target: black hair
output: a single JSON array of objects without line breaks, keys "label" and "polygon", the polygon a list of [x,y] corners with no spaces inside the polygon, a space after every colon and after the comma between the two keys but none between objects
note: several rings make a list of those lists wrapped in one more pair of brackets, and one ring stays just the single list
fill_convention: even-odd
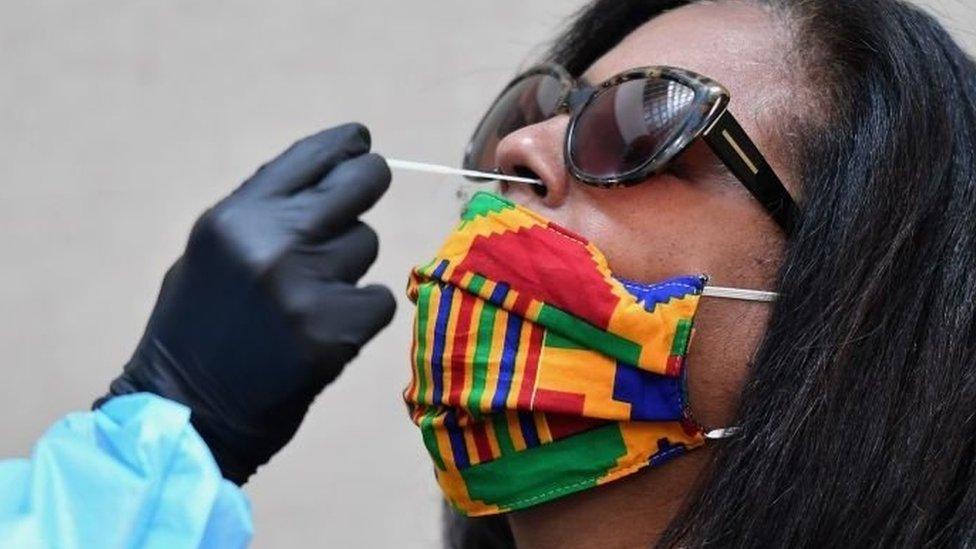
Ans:
[{"label": "black hair", "polygon": [[[774,307],[767,331],[752,361],[737,413],[740,435],[719,445],[699,484],[658,544],[667,547],[803,547],[976,546],[976,66],[938,23],[926,13],[901,0],[753,0],[779,13],[790,34],[798,78],[816,104],[797,113],[782,136],[803,196],[801,225],[788,242],[778,284],[781,297]],[[552,47],[548,56],[577,75],[637,27],[666,10],[691,2],[659,0],[596,0],[582,9]]]}]

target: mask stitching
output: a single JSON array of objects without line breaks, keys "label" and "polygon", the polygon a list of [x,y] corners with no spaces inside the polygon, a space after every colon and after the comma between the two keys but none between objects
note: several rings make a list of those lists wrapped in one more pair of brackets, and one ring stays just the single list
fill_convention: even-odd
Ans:
[{"label": "mask stitching", "polygon": [[669,398],[671,407],[681,412],[682,416],[686,415],[686,405],[682,389],[681,388],[681,381],[679,377],[675,386],[669,389]]},{"label": "mask stitching", "polygon": [[[672,287],[676,288],[691,289],[697,296],[700,290],[693,286],[687,284],[675,282],[666,282],[649,286],[642,286],[638,284],[625,282],[619,279],[615,279],[626,288],[629,290],[638,291],[650,291],[656,289],[672,288]],[[673,297],[668,299],[675,299]]]}]

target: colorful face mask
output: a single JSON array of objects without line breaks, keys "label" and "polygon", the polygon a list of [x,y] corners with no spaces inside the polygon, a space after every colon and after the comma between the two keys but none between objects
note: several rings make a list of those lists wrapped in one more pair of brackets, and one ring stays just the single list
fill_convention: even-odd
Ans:
[{"label": "colorful face mask", "polygon": [[420,428],[424,443],[434,462],[437,479],[448,500],[463,513],[474,517],[532,506],[611,481],[668,460],[704,443],[705,433],[690,417],[684,385],[684,361],[697,305],[706,281],[704,276],[684,276],[648,286],[614,278],[603,255],[586,240],[524,208],[489,193],[477,193],[469,203],[460,223],[431,262],[412,271],[407,294],[417,305],[412,352],[413,378],[404,393],[411,418]]}]

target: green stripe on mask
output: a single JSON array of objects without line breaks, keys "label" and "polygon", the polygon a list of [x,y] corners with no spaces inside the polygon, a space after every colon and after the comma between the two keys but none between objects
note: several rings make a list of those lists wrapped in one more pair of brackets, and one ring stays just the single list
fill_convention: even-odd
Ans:
[{"label": "green stripe on mask", "polygon": [[[486,302],[482,308],[478,322],[476,346],[472,363],[472,385],[468,400],[468,409],[475,420],[481,419],[480,401],[485,389],[488,372],[489,358],[492,347],[495,319],[497,308]],[[471,292],[477,294],[485,282],[485,278],[475,275],[472,280],[469,288]]]},{"label": "green stripe on mask", "polygon": [[466,207],[461,216],[462,222],[470,221],[480,216],[484,216],[491,213],[503,211],[507,209],[514,208],[514,204],[497,196],[482,192],[477,192]]},{"label": "green stripe on mask", "polygon": [[558,331],[560,336],[581,342],[587,347],[597,350],[618,360],[631,364],[638,364],[641,350],[640,345],[621,337],[598,328],[581,319],[550,305],[543,304],[539,314],[538,323],[548,328]]},{"label": "green stripe on mask", "polygon": [[428,319],[429,315],[428,311],[430,303],[431,285],[423,284],[418,287],[417,312],[417,341],[416,354],[414,358],[414,362],[416,370],[416,377],[418,384],[418,401],[423,401],[427,385],[427,378],[424,367],[424,359],[426,355],[427,337],[426,338]]},{"label": "green stripe on mask", "polygon": [[460,471],[471,498],[511,510],[522,508],[594,486],[599,478],[606,474],[627,451],[619,425],[614,423],[534,448],[530,451],[513,453],[489,462]]}]

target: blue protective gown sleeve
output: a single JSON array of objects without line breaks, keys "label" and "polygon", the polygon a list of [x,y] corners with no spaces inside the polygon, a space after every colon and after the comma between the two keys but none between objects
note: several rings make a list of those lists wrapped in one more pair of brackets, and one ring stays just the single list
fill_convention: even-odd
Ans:
[{"label": "blue protective gown sleeve", "polygon": [[35,445],[31,458],[0,461],[0,547],[37,548],[131,548],[243,547],[249,543],[253,531],[247,498],[237,486],[223,478],[205,443],[191,425],[189,408],[145,392],[113,398],[96,411],[70,414],[52,426]]}]

